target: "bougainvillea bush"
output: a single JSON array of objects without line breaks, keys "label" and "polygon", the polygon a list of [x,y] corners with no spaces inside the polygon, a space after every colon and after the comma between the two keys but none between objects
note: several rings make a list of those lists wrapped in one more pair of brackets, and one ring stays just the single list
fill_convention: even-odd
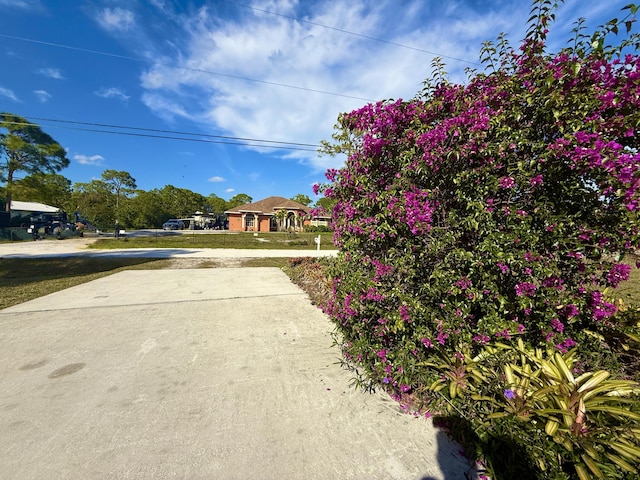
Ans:
[{"label": "bougainvillea bush", "polygon": [[[640,428],[634,368],[620,361],[617,353],[638,348],[638,309],[620,309],[615,294],[616,286],[628,279],[640,238],[640,56],[636,53],[639,41],[632,28],[637,7],[628,5],[623,20],[614,19],[587,37],[582,21],[577,22],[571,46],[553,55],[545,48],[546,33],[553,20],[555,7],[549,0],[535,0],[528,34],[519,49],[512,49],[502,37],[496,45],[487,42],[482,49],[483,72],[471,72],[466,85],[450,84],[437,60],[433,76],[415,98],[408,101],[381,101],[340,116],[334,143],[325,150],[348,154],[344,168],[327,172],[328,182],[317,189],[334,201],[333,226],[340,253],[334,269],[334,294],[325,310],[337,325],[338,339],[346,360],[366,386],[381,386],[401,400],[453,413],[469,421],[480,439],[491,430],[506,435],[534,461],[532,478],[633,477],[640,454]],[[590,403],[596,409],[587,416],[580,389],[592,376],[597,379],[588,385],[602,401]],[[603,438],[607,430],[619,432],[623,447],[608,451]],[[524,384],[513,384],[503,367],[517,370]],[[562,373],[569,363],[571,377]]]}]

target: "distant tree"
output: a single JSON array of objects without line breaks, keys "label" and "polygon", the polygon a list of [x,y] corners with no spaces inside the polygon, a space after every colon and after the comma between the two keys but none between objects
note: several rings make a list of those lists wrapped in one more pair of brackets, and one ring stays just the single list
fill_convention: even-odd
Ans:
[{"label": "distant tree", "polygon": [[228,209],[228,205],[227,201],[213,193],[206,197],[207,203],[210,208],[210,212],[218,213],[222,213]]},{"label": "distant tree", "polygon": [[127,202],[126,220],[131,228],[149,228],[153,227],[158,228],[165,220],[171,216],[171,212],[166,211],[162,203],[162,197],[157,188],[149,191],[137,190],[133,196]]},{"label": "distant tree", "polygon": [[162,209],[170,215],[165,220],[173,217],[180,218],[192,215],[197,211],[204,210],[208,200],[202,195],[187,189],[179,188],[168,185],[158,191],[161,201]]},{"label": "distant tree", "polygon": [[99,229],[105,229],[112,228],[115,222],[115,197],[111,190],[111,186],[101,180],[92,180],[91,182],[74,184],[71,199],[72,203],[75,207],[75,211],[78,211]]},{"label": "distant tree", "polygon": [[102,173],[102,180],[111,187],[111,191],[115,196],[116,200],[115,207],[119,208],[121,195],[125,196],[133,192],[137,188],[135,179],[126,171],[119,171],[108,169]]},{"label": "distant tree", "polygon": [[41,173],[55,173],[69,165],[64,148],[50,136],[41,130],[39,126],[28,121],[24,118],[10,113],[0,113],[0,129],[4,129],[8,133],[0,133],[0,174],[0,179],[6,182],[5,193],[6,201],[5,210],[10,211],[12,192],[16,172],[23,171],[30,175]]},{"label": "distant tree", "polygon": [[234,196],[228,201],[227,205],[227,209],[233,208],[241,205],[251,203],[253,199],[249,195],[242,193],[241,193]]},{"label": "distant tree", "polygon": [[322,197],[315,202],[314,208],[318,209],[322,209],[327,215],[331,215],[334,205],[336,204],[336,200],[332,198]]},{"label": "distant tree", "polygon": [[13,198],[18,200],[38,202],[65,209],[71,197],[71,181],[65,177],[61,175],[53,173],[36,173],[14,182],[12,194]]},{"label": "distant tree", "polygon": [[308,206],[312,203],[312,201],[310,197],[306,195],[299,193],[294,196],[290,198],[292,200],[303,205]]}]

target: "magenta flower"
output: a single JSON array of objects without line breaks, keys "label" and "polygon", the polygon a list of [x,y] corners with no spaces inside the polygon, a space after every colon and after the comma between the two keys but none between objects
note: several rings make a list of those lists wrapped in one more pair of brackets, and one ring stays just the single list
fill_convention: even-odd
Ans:
[{"label": "magenta flower", "polygon": [[552,318],[551,324],[552,328],[558,332],[562,333],[564,329],[564,324],[556,318],[554,318],[553,320]]},{"label": "magenta flower", "polygon": [[562,353],[566,353],[569,349],[573,347],[578,344],[571,338],[567,338],[564,342],[556,345],[556,348],[562,352]]},{"label": "magenta flower", "polygon": [[500,269],[502,274],[506,274],[509,270],[509,267],[505,264],[501,262],[497,262],[497,265]]},{"label": "magenta flower", "polygon": [[433,344],[430,339],[426,338],[422,338],[421,341],[426,348],[433,348]]},{"label": "magenta flower", "polygon": [[579,311],[577,307],[573,304],[568,304],[570,305],[565,306],[563,310],[564,315],[568,318],[571,318],[578,315]]},{"label": "magenta flower", "polygon": [[517,296],[524,296],[529,297],[533,295],[536,289],[536,287],[533,283],[527,282],[521,282],[515,286],[515,291]]},{"label": "magenta flower", "polygon": [[608,282],[615,288],[619,285],[620,282],[628,280],[630,273],[631,269],[630,265],[622,263],[616,265],[608,272],[607,277]]},{"label": "magenta flower", "polygon": [[529,180],[529,182],[531,186],[532,187],[543,184],[543,176],[541,175],[537,175]]},{"label": "magenta flower", "polygon": [[472,282],[465,276],[462,277],[462,278],[455,283],[455,285],[463,290],[465,290],[472,285]]},{"label": "magenta flower", "polygon": [[499,184],[500,188],[506,189],[510,189],[515,187],[515,182],[513,178],[511,177],[503,177],[499,180]]}]

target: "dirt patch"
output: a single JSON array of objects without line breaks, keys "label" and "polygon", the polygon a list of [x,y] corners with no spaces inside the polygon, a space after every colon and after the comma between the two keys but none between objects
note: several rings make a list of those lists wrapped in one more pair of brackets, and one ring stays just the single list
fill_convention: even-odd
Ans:
[{"label": "dirt patch", "polygon": [[174,269],[185,269],[208,268],[238,268],[243,266],[243,258],[170,258],[169,265],[167,268]]},{"label": "dirt patch", "polygon": [[289,259],[289,265],[284,269],[293,282],[306,292],[313,304],[321,308],[327,305],[330,300],[332,293],[332,281],[328,272],[330,260],[307,257]]}]

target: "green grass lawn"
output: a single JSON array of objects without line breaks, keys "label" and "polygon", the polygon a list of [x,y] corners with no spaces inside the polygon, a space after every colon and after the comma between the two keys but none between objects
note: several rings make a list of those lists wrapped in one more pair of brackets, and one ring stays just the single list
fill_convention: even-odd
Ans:
[{"label": "green grass lawn", "polygon": [[52,293],[127,269],[155,269],[164,268],[169,264],[169,260],[146,259],[136,258],[102,258],[67,257],[63,258],[42,258],[0,259],[0,309],[4,308]]},{"label": "green grass lawn", "polygon": [[[170,259],[153,259],[120,257],[106,258],[67,257],[63,258],[34,258],[0,259],[0,309],[14,305],[125,270],[138,269],[160,269],[171,268],[175,263]],[[244,258],[238,260],[237,267],[270,267],[283,268],[290,261],[286,258]],[[220,266],[215,259],[206,259],[202,258],[196,268],[214,268]]]},{"label": "green grass lawn", "polygon": [[88,248],[103,249],[130,248],[230,248],[253,249],[279,249],[302,250],[317,249],[314,238],[321,235],[321,250],[334,250],[333,233],[305,233],[291,234],[284,232],[261,232],[256,236],[252,233],[245,232],[239,233],[224,232],[218,233],[184,232],[159,232],[156,236],[112,238],[100,238]]},{"label": "green grass lawn", "polygon": [[625,262],[632,266],[629,280],[620,284],[617,289],[610,291],[609,296],[622,299],[626,303],[640,305],[640,269],[636,268],[635,263],[638,258],[630,256],[625,258]]}]

